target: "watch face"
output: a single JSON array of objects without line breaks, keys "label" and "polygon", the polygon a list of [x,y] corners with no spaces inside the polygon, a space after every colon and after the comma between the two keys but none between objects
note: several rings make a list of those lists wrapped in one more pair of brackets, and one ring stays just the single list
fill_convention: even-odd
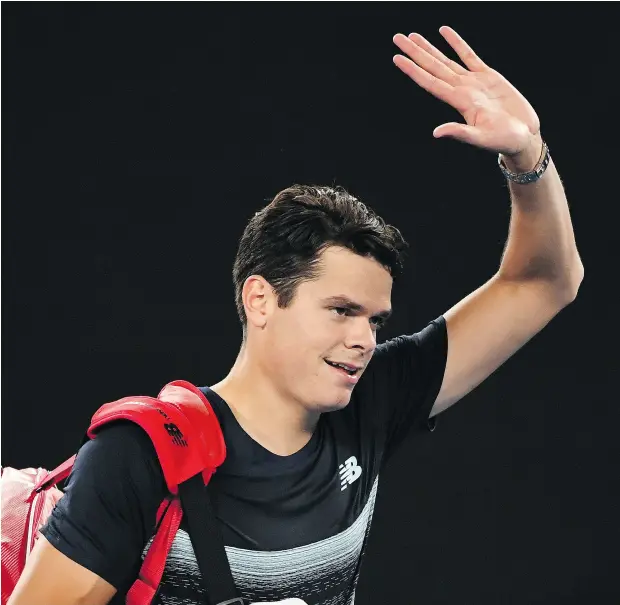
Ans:
[{"label": "watch face", "polygon": [[498,163],[502,172],[507,179],[518,184],[528,184],[539,180],[546,170],[550,162],[550,153],[547,145],[543,141],[543,146],[541,158],[535,167],[531,171],[523,173],[512,173],[507,169],[502,160],[501,153],[498,157]]}]

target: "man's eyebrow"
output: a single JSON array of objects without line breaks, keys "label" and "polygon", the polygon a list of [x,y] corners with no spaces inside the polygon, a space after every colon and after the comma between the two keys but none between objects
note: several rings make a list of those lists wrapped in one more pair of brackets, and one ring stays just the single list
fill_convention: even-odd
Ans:
[{"label": "man's eyebrow", "polygon": [[[343,295],[339,295],[326,298],[323,302],[328,305],[346,308],[352,311],[363,313],[367,311],[364,306],[351,300],[351,299]],[[373,317],[378,317],[387,320],[392,314],[392,309],[386,309],[375,314]]]}]

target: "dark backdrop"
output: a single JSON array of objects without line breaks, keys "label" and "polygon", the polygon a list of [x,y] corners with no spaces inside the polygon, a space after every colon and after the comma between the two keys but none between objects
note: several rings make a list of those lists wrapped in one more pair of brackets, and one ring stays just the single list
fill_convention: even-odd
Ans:
[{"label": "dark backdrop", "polygon": [[102,403],[132,394],[156,394],[162,384],[179,377],[203,385],[220,380],[234,360],[240,339],[230,275],[236,244],[247,219],[278,191],[294,182],[343,185],[401,228],[412,247],[405,281],[394,293],[395,318],[381,338],[419,329],[489,278],[497,269],[507,232],[509,213],[508,191],[491,154],[432,136],[433,127],[459,116],[422,91],[392,65],[393,33],[419,31],[445,50],[437,30],[444,23],[454,26],[487,61],[512,81],[534,105],[566,187],[586,275],[577,300],[485,383],[440,417],[438,431],[405,445],[383,477],[373,530],[357,595],[358,604],[556,604],[620,602],[618,539],[618,396],[611,379],[618,366],[615,323],[617,264],[617,169],[618,57],[611,10],[601,3],[105,3],[2,3],[3,164],[3,465],[52,467],[73,453],[93,412]]}]

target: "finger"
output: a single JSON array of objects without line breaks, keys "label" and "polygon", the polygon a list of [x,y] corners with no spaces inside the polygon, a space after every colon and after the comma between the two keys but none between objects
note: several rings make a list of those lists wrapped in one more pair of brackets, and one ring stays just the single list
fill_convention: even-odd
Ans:
[{"label": "finger", "polygon": [[418,33],[412,33],[407,37],[420,47],[435,58],[440,61],[458,75],[464,75],[469,72],[457,62],[450,59]]},{"label": "finger", "polygon": [[393,59],[396,66],[418,84],[422,88],[448,104],[452,104],[453,92],[453,87],[442,80],[434,76],[423,69],[411,60],[401,55],[396,55]]},{"label": "finger", "polygon": [[467,105],[451,85],[424,70],[413,61],[408,58],[401,55],[396,55],[393,59],[396,66],[414,81],[422,88],[444,102],[449,104],[458,111],[462,113],[467,109]]},{"label": "finger", "polygon": [[460,141],[466,143],[481,147],[485,146],[482,140],[481,134],[477,128],[465,124],[455,123],[447,123],[435,128],[432,135],[436,138],[440,138],[449,137]]},{"label": "finger", "polygon": [[427,52],[413,41],[402,34],[396,34],[393,39],[394,43],[418,65],[432,75],[448,83],[454,84],[458,78],[457,74],[442,62]]},{"label": "finger", "polygon": [[482,71],[488,68],[485,63],[481,60],[471,48],[460,36],[456,31],[451,28],[446,26],[442,26],[439,31],[440,33],[448,43],[455,51],[464,64],[472,71]]}]

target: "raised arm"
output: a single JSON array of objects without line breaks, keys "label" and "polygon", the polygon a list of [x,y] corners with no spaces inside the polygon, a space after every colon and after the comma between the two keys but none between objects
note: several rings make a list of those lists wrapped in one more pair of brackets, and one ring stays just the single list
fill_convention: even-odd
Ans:
[{"label": "raised arm", "polygon": [[[430,415],[441,412],[471,391],[545,326],[560,310],[575,299],[585,271],[577,250],[567,200],[556,168],[552,160],[540,179],[527,185],[509,181],[512,209],[508,241],[497,273],[487,282],[445,313],[448,333],[448,358],[442,386]],[[499,154],[506,169],[513,173],[524,173],[532,170],[544,156],[538,116],[525,98],[500,74],[486,65],[454,30],[442,26],[440,32],[464,64],[451,60],[418,34],[395,36],[394,41],[407,56],[399,55],[394,58],[395,64],[421,87],[459,111],[466,123],[448,123],[435,128],[435,138],[450,137]]]}]

